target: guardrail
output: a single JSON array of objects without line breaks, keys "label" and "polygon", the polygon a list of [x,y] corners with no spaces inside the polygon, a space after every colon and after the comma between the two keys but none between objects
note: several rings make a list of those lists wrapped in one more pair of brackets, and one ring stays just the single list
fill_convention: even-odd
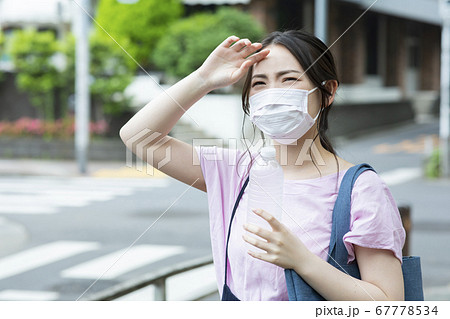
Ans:
[{"label": "guardrail", "polygon": [[[188,271],[208,265],[213,263],[212,256],[207,256],[179,263],[171,267],[166,268],[148,273],[136,279],[129,280],[111,287],[95,294],[90,295],[80,300],[89,301],[110,301],[121,297],[151,285],[155,285],[155,290],[154,301],[163,301],[167,300],[166,287],[166,280],[170,277]],[[202,299],[217,292],[215,288],[214,291],[208,292],[201,296],[199,296],[194,300]]]}]

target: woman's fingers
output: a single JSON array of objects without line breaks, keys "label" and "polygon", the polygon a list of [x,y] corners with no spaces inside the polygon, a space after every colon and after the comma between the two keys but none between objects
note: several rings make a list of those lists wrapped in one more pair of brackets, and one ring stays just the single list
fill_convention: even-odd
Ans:
[{"label": "woman's fingers", "polygon": [[261,43],[254,43],[249,46],[245,46],[239,53],[240,53],[241,57],[246,58],[250,56],[250,55],[255,53],[257,50],[261,49],[262,45]]},{"label": "woman's fingers", "polygon": [[239,37],[232,35],[234,36],[231,36],[226,39],[222,42],[221,46],[228,48],[234,43],[240,40]]},{"label": "woman's fingers", "polygon": [[267,230],[252,224],[247,224],[243,226],[245,230],[264,239],[268,241],[270,241],[270,237],[272,233],[271,231]]},{"label": "woman's fingers", "polygon": [[243,235],[243,239],[248,243],[267,252],[268,251],[270,250],[270,247],[268,243],[256,238],[247,235]]},{"label": "woman's fingers", "polygon": [[239,52],[244,48],[248,46],[251,46],[251,41],[247,39],[241,39],[231,46],[231,50],[232,49],[237,52]]},{"label": "woman's fingers", "polygon": [[259,43],[253,43],[248,39],[241,39],[236,36],[230,36],[221,43],[208,57],[199,69],[199,72],[209,79],[210,86],[214,88],[220,88],[235,83],[246,74],[249,68],[255,63],[261,60],[267,56],[269,50],[262,50],[261,52],[255,53],[257,51],[261,49],[262,45]]},{"label": "woman's fingers", "polygon": [[251,61],[252,64],[256,63],[264,59],[270,52],[270,50],[269,49],[265,49],[258,52],[248,57],[246,60]]},{"label": "woman's fingers", "polygon": [[273,216],[264,210],[262,209],[253,209],[252,211],[257,215],[261,217],[268,222],[274,231],[278,231],[283,229],[283,225]]},{"label": "woman's fingers", "polygon": [[250,57],[244,60],[240,67],[232,76],[232,78],[239,78],[246,74],[246,73],[251,66],[258,62],[262,60],[268,55],[270,51],[266,49],[258,53],[253,55]]},{"label": "woman's fingers", "polygon": [[243,64],[246,62],[248,63],[240,67],[246,69],[256,62],[258,62],[267,56],[270,51],[267,49],[265,49],[260,52],[254,53],[262,48],[262,43],[253,43],[248,39],[240,39],[235,36],[231,36],[223,42],[224,46],[238,53],[240,57],[246,60]]}]

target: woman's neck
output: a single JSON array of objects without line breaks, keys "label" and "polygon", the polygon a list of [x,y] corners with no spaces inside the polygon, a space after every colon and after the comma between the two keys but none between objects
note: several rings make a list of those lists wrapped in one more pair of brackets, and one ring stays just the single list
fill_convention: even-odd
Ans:
[{"label": "woman's neck", "polygon": [[313,178],[338,172],[338,170],[336,158],[334,154],[326,150],[321,144],[319,138],[313,139],[313,137],[309,135],[301,138],[292,144],[286,145],[280,144],[274,141],[274,146],[277,151],[277,159],[283,168],[285,174],[285,178],[290,179],[302,179]]}]

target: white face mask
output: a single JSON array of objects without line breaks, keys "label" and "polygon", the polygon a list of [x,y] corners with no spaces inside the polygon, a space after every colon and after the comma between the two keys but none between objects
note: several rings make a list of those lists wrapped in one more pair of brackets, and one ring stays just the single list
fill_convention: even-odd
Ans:
[{"label": "white face mask", "polygon": [[249,101],[250,109],[250,120],[262,131],[270,137],[281,144],[291,144],[301,137],[312,127],[320,112],[316,116],[313,120],[308,112],[308,96],[319,88],[317,87],[309,91],[297,89],[285,89],[277,88],[267,89],[250,97]]}]

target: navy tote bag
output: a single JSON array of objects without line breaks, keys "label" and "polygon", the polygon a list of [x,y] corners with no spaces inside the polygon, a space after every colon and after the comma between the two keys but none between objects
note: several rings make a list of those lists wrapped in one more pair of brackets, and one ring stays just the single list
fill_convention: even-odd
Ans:
[{"label": "navy tote bag", "polygon": [[[350,264],[347,264],[348,253],[343,242],[343,235],[349,231],[350,221],[351,195],[353,186],[358,176],[363,172],[367,170],[375,171],[369,164],[361,164],[352,167],[347,171],[342,180],[336,202],[333,210],[332,221],[332,229],[330,241],[329,256],[327,262],[342,271],[356,278],[361,279],[359,269],[356,261]],[[420,257],[414,256],[403,257],[402,267],[404,282],[405,301],[424,301]],[[324,301],[325,299],[310,286],[292,269],[285,269],[285,275],[289,299],[295,301]]]}]

